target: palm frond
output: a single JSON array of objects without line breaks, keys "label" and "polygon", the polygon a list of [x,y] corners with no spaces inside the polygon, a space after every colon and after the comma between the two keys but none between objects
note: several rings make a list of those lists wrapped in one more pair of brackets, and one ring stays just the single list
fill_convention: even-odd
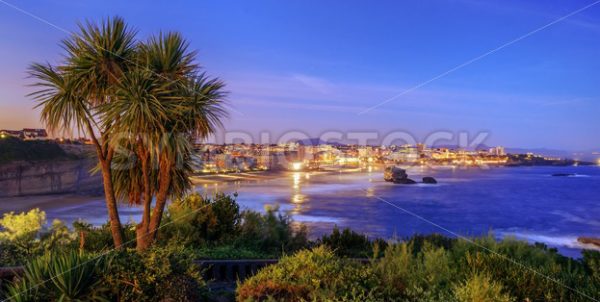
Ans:
[{"label": "palm frond", "polygon": [[141,58],[145,62],[145,66],[164,79],[172,81],[176,81],[184,78],[196,71],[199,67],[194,62],[196,58],[196,51],[188,51],[189,43],[178,33],[174,32],[162,33],[162,32],[157,35],[150,37],[147,42],[140,45]]},{"label": "palm frond", "polygon": [[91,119],[92,117],[86,100],[73,89],[72,80],[68,75],[47,64],[34,63],[29,68],[28,72],[30,77],[38,81],[31,85],[39,89],[29,94],[37,103],[36,108],[41,108],[41,119],[50,132],[67,132],[74,129],[77,131],[85,131],[85,121]]},{"label": "palm frond", "polygon": [[75,33],[70,37],[62,42],[62,46],[67,52],[67,64],[63,68],[73,75],[75,87],[83,94],[85,93],[96,105],[107,102],[113,90],[114,84],[118,83],[125,72],[136,65],[136,31],[129,28],[123,19],[118,17],[104,19],[100,25],[89,21],[85,23],[79,24],[79,32]]}]

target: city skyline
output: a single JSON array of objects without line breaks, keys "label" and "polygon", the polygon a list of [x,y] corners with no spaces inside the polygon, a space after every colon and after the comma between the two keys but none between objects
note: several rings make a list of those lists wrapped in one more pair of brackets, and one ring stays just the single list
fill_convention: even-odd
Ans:
[{"label": "city skyline", "polygon": [[[542,147],[570,150],[592,150],[600,145],[598,116],[598,80],[594,75],[600,64],[594,56],[600,49],[600,26],[597,22],[600,6],[592,6],[567,18],[365,113],[364,111],[502,45],[594,3],[590,1],[521,3],[515,2],[481,2],[463,1],[420,3],[384,3],[376,7],[353,2],[342,8],[331,2],[318,11],[311,10],[312,3],[294,3],[262,2],[258,5],[197,4],[191,7],[187,4],[165,3],[142,7],[138,4],[82,5],[53,2],[42,4],[25,1],[14,4],[22,11],[0,2],[0,16],[5,24],[0,31],[5,38],[0,61],[0,128],[17,129],[41,126],[27,87],[26,70],[29,63],[47,60],[54,63],[60,59],[59,41],[68,35],[59,29],[74,30],[76,21],[95,20],[114,15],[124,16],[144,37],[158,29],[179,31],[190,38],[191,48],[198,49],[200,62],[208,73],[224,80],[230,93],[231,116],[225,126],[228,131],[244,130],[254,134],[271,129],[274,137],[286,131],[301,130],[316,138],[324,131],[377,131],[383,134],[395,130],[409,131],[419,138],[441,129],[449,131],[490,132],[487,144],[529,148]],[[51,24],[35,19],[32,14]]]}]

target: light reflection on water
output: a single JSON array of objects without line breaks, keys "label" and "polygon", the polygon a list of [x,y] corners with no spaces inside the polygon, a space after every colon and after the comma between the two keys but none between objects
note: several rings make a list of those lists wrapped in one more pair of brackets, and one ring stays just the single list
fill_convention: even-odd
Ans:
[{"label": "light reflection on water", "polygon": [[[445,233],[442,229],[394,208],[374,197],[380,197],[446,228],[456,233],[468,236],[483,235],[491,231],[500,236],[512,236],[533,241],[541,241],[560,248],[561,252],[572,255],[578,255],[576,248],[581,246],[575,241],[578,236],[598,236],[600,232],[600,206],[597,201],[600,191],[600,170],[596,167],[539,167],[497,168],[488,170],[470,169],[444,169],[432,171],[423,166],[408,170],[410,177],[418,181],[425,176],[434,176],[440,182],[436,185],[418,184],[409,186],[392,184],[382,180],[382,172],[367,169],[359,173],[319,173],[299,172],[287,173],[277,179],[252,182],[243,182],[235,188],[227,184],[218,187],[224,192],[239,192],[238,200],[243,207],[261,211],[265,204],[279,204],[281,210],[288,210],[293,217],[308,225],[314,237],[329,232],[333,226],[348,227],[372,236],[390,237],[395,234],[402,237],[418,233]],[[551,177],[550,174],[562,172],[576,173],[590,177],[567,178]],[[555,213],[569,213],[562,216]]]}]

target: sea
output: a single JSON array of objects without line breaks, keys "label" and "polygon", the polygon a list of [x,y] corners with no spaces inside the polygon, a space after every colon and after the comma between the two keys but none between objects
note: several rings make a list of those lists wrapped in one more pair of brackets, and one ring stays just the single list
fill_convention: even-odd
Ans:
[{"label": "sea", "polygon": [[[325,172],[285,172],[273,177],[199,184],[194,189],[210,196],[218,192],[237,193],[237,201],[243,209],[262,211],[267,207],[277,207],[280,212],[288,214],[295,223],[304,223],[308,228],[313,239],[332,231],[333,227],[348,228],[365,234],[372,238],[399,239],[416,234],[429,234],[436,233],[454,237],[470,237],[490,234],[498,238],[511,237],[532,242],[539,242],[558,249],[562,254],[573,257],[579,257],[583,248],[596,248],[577,242],[578,237],[600,237],[600,166],[579,166],[557,167],[540,166],[528,167],[418,167],[406,167],[410,178],[419,181],[425,176],[435,177],[438,184],[424,184],[402,185],[384,181],[382,168],[368,167]],[[103,201],[90,199],[90,201],[64,207],[55,207],[46,210],[48,219],[58,218],[70,222],[81,218],[97,225],[107,221]],[[120,213],[124,221],[138,219],[142,209],[122,205]],[[557,173],[570,174],[570,176],[552,176]]]}]

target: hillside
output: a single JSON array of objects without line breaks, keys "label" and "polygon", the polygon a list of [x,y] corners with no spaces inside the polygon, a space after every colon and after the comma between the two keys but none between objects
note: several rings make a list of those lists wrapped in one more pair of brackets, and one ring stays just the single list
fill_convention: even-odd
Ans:
[{"label": "hillside", "polygon": [[8,137],[0,139],[0,164],[10,163],[16,161],[36,161],[64,159],[76,159],[77,156],[65,152],[61,146],[55,142],[51,141],[25,141],[12,137]]}]

